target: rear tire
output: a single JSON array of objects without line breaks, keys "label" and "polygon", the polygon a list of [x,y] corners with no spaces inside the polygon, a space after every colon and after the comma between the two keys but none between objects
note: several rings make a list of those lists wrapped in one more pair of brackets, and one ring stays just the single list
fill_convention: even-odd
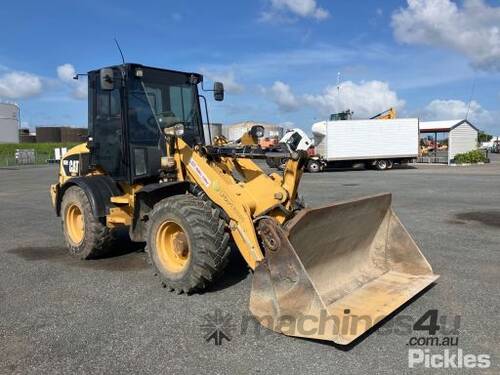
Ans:
[{"label": "rear tire", "polygon": [[164,287],[180,292],[190,293],[203,290],[221,274],[227,263],[230,252],[229,237],[224,220],[220,219],[220,209],[212,207],[211,203],[195,196],[187,194],[167,198],[156,204],[149,216],[147,239],[147,251],[152,264]]},{"label": "rear tire", "polygon": [[307,163],[306,168],[308,172],[313,173],[317,173],[321,171],[322,169],[321,164],[319,161],[315,160],[309,160]]},{"label": "rear tire", "polygon": [[391,160],[387,160],[387,169],[392,169],[394,165],[393,161]]},{"label": "rear tire", "polygon": [[72,186],[67,189],[63,197],[61,207],[62,226],[66,245],[70,254],[75,257],[83,260],[97,258],[102,256],[108,252],[114,240],[114,230],[110,229],[93,214],[91,206],[86,194],[82,189],[76,186]]},{"label": "rear tire", "polygon": [[388,164],[387,160],[377,160],[375,164],[375,168],[378,170],[384,170],[388,169]]}]

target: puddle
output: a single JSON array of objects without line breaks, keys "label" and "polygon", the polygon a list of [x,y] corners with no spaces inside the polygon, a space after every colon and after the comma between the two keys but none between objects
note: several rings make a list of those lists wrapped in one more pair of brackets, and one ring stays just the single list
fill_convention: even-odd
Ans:
[{"label": "puddle", "polygon": [[466,222],[474,221],[489,226],[496,227],[500,227],[500,211],[495,211],[491,210],[489,211],[474,211],[459,213],[455,215],[456,220],[452,220],[452,222],[459,221],[455,224],[466,224]]},{"label": "puddle", "polygon": [[92,260],[80,260],[72,257],[68,254],[66,249],[62,247],[21,247],[13,249],[7,251],[7,253],[15,255],[29,262],[44,261],[53,262],[70,266],[90,269],[110,271],[137,271],[150,268],[146,261],[146,254],[143,252],[138,252],[142,244],[133,244],[126,247],[118,247],[117,250],[113,251],[104,258]]}]

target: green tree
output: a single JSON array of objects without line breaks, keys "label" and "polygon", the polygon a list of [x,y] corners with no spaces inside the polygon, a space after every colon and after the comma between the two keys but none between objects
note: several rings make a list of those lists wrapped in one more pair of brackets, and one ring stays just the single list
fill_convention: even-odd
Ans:
[{"label": "green tree", "polygon": [[487,142],[491,140],[493,136],[484,132],[485,131],[479,131],[478,140],[480,142]]}]

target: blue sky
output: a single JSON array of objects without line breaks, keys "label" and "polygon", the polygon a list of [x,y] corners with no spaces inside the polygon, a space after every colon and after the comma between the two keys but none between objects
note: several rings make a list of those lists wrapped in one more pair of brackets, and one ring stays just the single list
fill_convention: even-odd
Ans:
[{"label": "blue sky", "polygon": [[[0,99],[19,102],[23,121],[30,126],[54,124],[86,125],[87,109],[84,83],[70,80],[72,71],[82,72],[121,62],[112,38],[118,37],[127,61],[148,65],[204,73],[207,82],[216,79],[224,81],[227,90],[225,102],[210,102],[211,120],[226,123],[248,120],[283,123],[309,129],[311,124],[332,112],[351,108],[360,119],[375,114],[395,105],[401,116],[418,116],[423,120],[463,118],[474,86],[469,118],[479,127],[500,136],[500,2],[473,0],[454,2],[450,0],[369,1],[310,0],[199,1],[65,1],[8,2],[0,8],[3,29],[0,46]],[[339,71],[341,84],[337,86]]]}]

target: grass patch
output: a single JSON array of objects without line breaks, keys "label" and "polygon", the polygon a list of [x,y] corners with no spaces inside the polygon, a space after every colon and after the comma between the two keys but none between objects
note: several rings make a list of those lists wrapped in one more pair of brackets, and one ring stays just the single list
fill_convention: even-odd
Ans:
[{"label": "grass patch", "polygon": [[54,159],[54,149],[57,148],[65,147],[68,149],[78,144],[79,143],[9,143],[7,144],[0,144],[0,166],[11,166],[16,165],[16,160],[15,155],[17,149],[35,149],[35,164],[45,164],[48,159]]}]

